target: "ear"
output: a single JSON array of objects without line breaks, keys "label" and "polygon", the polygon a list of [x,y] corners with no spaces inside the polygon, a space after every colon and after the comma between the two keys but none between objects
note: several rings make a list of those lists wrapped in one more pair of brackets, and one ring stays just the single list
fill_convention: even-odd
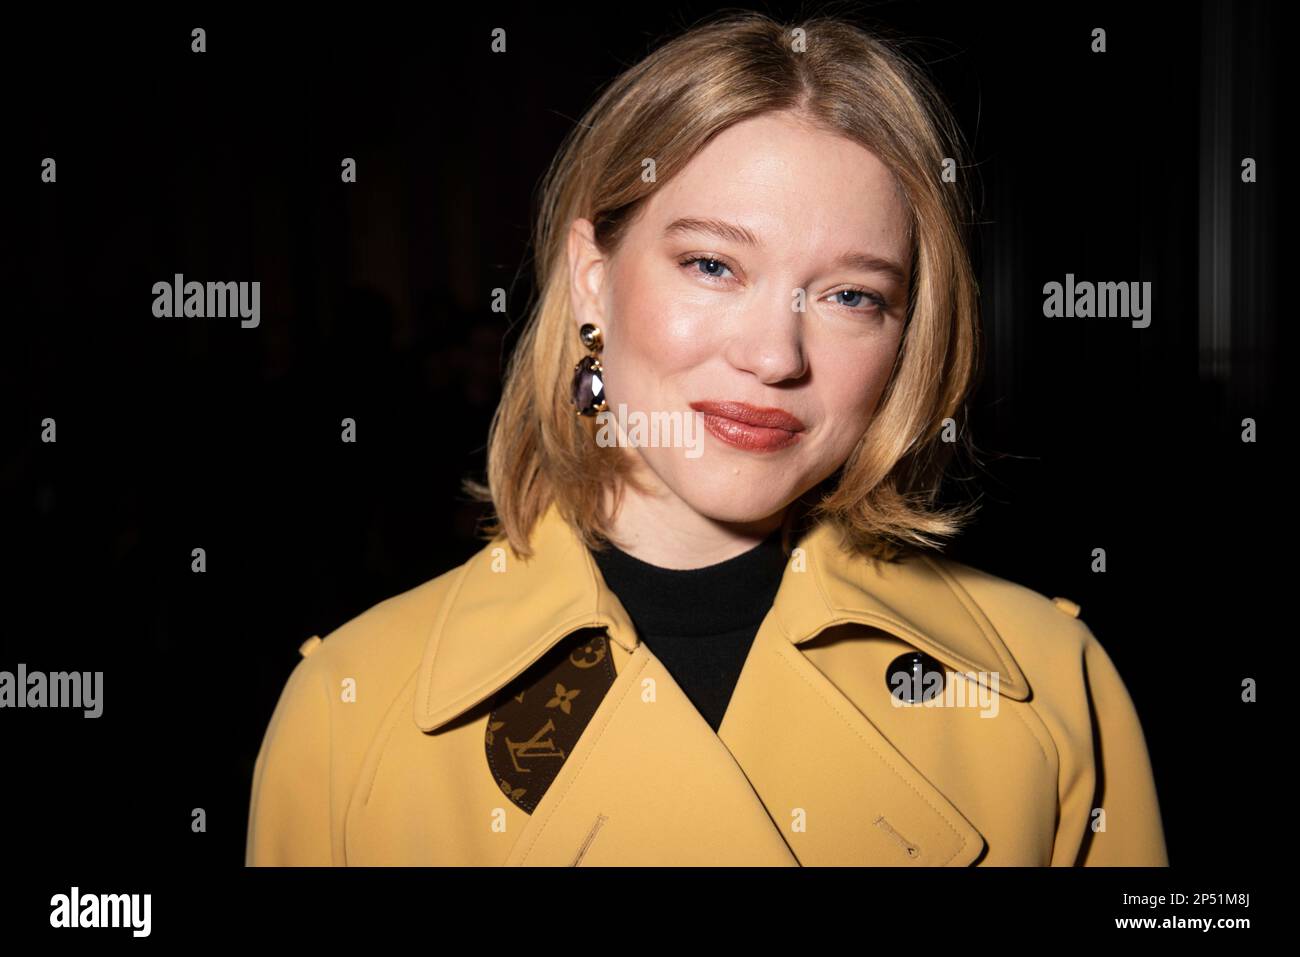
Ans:
[{"label": "ear", "polygon": [[571,224],[566,238],[567,266],[569,270],[571,311],[578,329],[585,323],[591,323],[604,330],[606,326],[602,293],[606,275],[606,258],[595,243],[593,223],[584,218],[577,218]]}]

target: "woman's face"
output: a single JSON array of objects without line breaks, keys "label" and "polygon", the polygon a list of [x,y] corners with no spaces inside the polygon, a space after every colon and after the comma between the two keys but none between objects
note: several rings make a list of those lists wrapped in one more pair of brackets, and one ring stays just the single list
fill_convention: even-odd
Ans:
[{"label": "woman's face", "polygon": [[576,220],[568,239],[575,319],[601,327],[606,398],[611,415],[626,405],[626,425],[635,425],[634,413],[677,413],[686,431],[661,430],[659,444],[610,451],[639,457],[652,487],[716,522],[755,522],[770,517],[838,469],[858,442],[877,406],[899,348],[908,297],[908,212],[887,169],[872,153],[848,139],[812,129],[787,114],[767,114],[730,127],[719,134],[644,205],[614,257],[605,258],[593,244],[588,220]]}]

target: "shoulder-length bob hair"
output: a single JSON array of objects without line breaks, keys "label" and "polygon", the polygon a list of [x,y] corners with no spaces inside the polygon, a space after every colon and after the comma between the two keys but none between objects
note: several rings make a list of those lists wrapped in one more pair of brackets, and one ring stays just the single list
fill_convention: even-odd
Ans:
[{"label": "shoulder-length bob hair", "polygon": [[[823,15],[789,26],[755,12],[712,17],[672,40],[616,78],[568,134],[540,185],[540,203],[533,236],[537,294],[507,369],[502,398],[491,423],[487,454],[487,485],[467,480],[464,487],[476,500],[492,502],[495,514],[484,529],[491,538],[505,537],[517,554],[527,557],[532,526],[553,502],[589,547],[601,548],[609,537],[605,490],[618,501],[631,477],[623,449],[597,446],[591,419],[577,417],[569,395],[574,366],[584,354],[571,310],[565,235],[576,217],[591,219],[599,249],[613,255],[645,200],[680,170],[717,133],[745,119],[784,110],[868,148],[890,169],[909,208],[912,268],[906,325],[889,383],[861,440],[840,468],[787,512],[786,546],[793,516],[836,523],[850,549],[889,560],[906,548],[931,548],[958,531],[973,511],[973,504],[945,511],[935,508],[943,473],[962,429],[964,405],[979,369],[978,291],[965,244],[971,213],[961,132],[928,78],[893,45],[844,20]],[[649,183],[642,176],[646,158],[653,158],[656,174]]]}]

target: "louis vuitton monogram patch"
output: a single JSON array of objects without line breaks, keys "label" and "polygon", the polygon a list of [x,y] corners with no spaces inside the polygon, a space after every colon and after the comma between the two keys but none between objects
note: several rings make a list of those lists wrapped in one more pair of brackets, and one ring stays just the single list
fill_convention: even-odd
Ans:
[{"label": "louis vuitton monogram patch", "polygon": [[580,629],[567,637],[502,690],[502,697],[489,715],[485,737],[485,748],[489,767],[502,790],[513,803],[531,815],[557,774],[616,677],[604,629]]}]

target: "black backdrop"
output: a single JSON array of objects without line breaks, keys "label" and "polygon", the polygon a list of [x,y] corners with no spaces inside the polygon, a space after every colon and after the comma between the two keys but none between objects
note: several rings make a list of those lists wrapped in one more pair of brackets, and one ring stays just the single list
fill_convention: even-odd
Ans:
[{"label": "black backdrop", "polygon": [[[219,870],[241,865],[253,759],[300,642],[460,563],[475,550],[479,508],[458,491],[460,479],[481,470],[486,431],[531,283],[527,244],[535,185],[565,133],[611,76],[711,7],[674,4],[480,11],[415,19],[377,12],[39,16],[4,31],[5,315],[0,331],[0,512],[5,614],[0,669],[104,671],[104,716],[37,710],[0,712],[7,775],[2,802],[8,852],[17,860]],[[1287,567],[1272,547],[1285,506],[1271,481],[1279,472],[1278,213],[1286,170],[1278,143],[1280,34],[1273,5],[1050,4],[1019,11],[957,3],[845,4],[901,34],[939,80],[972,143],[982,202],[977,254],[988,343],[987,370],[970,422],[985,459],[952,482],[951,495],[982,497],[982,519],[949,553],[1044,593],[1072,598],[1116,662],[1138,705],[1151,746],[1173,865],[1242,866],[1261,853],[1262,717],[1239,699],[1241,682],[1281,655],[1267,609]],[[262,323],[153,317],[151,286],[176,274],[261,281]],[[1153,322],[1044,319],[1041,286],[1070,272],[1079,278],[1153,282]],[[339,183],[340,157],[358,159],[359,183]],[[508,317],[489,310],[493,288],[510,290]],[[489,30],[507,29],[508,54],[489,53]],[[342,416],[358,420],[357,444],[338,441]],[[1237,164],[1255,157],[1260,181],[1241,184]],[[208,53],[191,54],[189,30],[207,29]],[[39,181],[43,157],[57,158],[58,184]],[[1088,51],[1094,26],[1108,30],[1108,52]],[[207,809],[208,833],[190,833],[192,808]],[[207,574],[189,571],[193,547],[207,549]],[[1259,422],[1259,443],[1240,441],[1244,417]],[[1094,547],[1107,549],[1108,573],[1089,571]],[[57,420],[57,444],[39,441],[44,417]]]}]

